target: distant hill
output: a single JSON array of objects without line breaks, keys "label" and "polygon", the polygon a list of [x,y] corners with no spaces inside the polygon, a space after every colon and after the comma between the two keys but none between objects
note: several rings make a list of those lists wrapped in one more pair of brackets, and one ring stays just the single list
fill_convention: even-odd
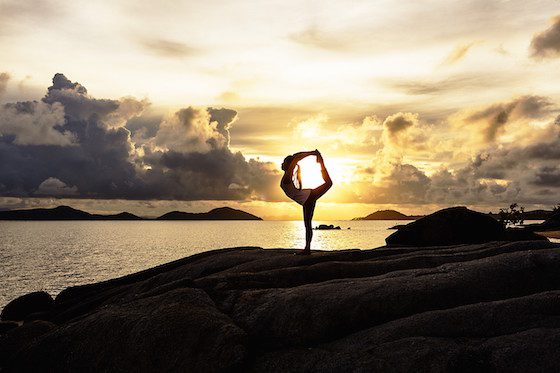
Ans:
[{"label": "distant hill", "polygon": [[192,213],[177,211],[167,213],[157,218],[157,220],[262,220],[261,218],[243,211],[227,207],[220,208],[217,208],[205,213]]},{"label": "distant hill", "polygon": [[375,212],[364,217],[356,218],[352,220],[416,220],[422,216],[410,216],[406,215],[394,210],[380,210]]},{"label": "distant hill", "polygon": [[123,212],[118,214],[107,215],[93,214],[66,206],[59,206],[55,208],[24,209],[26,210],[23,210],[0,211],[0,220],[142,220],[142,218],[127,212]]},{"label": "distant hill", "polygon": [[[144,220],[144,219],[128,212],[123,212],[116,214],[105,215],[97,214],[93,214],[66,206],[59,206],[55,208],[46,208],[0,211],[0,220]],[[176,211],[167,213],[157,218],[157,220],[262,220],[261,218],[243,211],[227,207],[217,208],[205,213],[191,213]]]}]

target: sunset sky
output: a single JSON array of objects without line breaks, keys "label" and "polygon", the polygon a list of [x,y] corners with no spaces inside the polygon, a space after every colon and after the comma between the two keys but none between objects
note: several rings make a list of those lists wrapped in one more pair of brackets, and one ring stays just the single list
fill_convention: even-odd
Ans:
[{"label": "sunset sky", "polygon": [[266,219],[301,219],[301,207],[287,199],[279,187],[283,157],[301,150],[321,150],[335,184],[317,206],[316,219],[349,219],[389,207],[416,215],[452,205],[465,205],[485,213],[516,202],[528,208],[550,208],[560,202],[560,4],[559,0],[537,1],[241,1],[72,1],[0,0],[0,209],[47,207],[66,204],[92,212],[117,212],[125,210],[144,216],[156,216],[171,210],[202,211],[225,205],[257,214]]}]

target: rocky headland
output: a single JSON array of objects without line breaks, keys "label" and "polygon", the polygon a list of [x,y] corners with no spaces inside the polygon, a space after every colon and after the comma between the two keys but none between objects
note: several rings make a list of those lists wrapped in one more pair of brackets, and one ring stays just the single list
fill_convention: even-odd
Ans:
[{"label": "rocky headland", "polygon": [[432,372],[499,371],[556,371],[560,363],[557,347],[560,342],[560,245],[543,240],[516,241],[503,239],[468,244],[383,247],[371,250],[315,251],[309,256],[295,256],[295,250],[250,247],[223,249],[199,254],[110,281],[65,289],[54,299],[44,292],[33,293],[13,301],[4,308],[0,325],[0,364],[3,372],[38,371],[203,371],[207,372],[226,371],[283,372],[290,371],[428,371]]}]

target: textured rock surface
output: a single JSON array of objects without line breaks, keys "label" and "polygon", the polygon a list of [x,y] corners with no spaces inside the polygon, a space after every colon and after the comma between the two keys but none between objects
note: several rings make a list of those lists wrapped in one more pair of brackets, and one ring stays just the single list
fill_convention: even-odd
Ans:
[{"label": "textured rock surface", "polygon": [[500,240],[507,241],[536,240],[546,240],[546,238],[537,235],[530,231],[521,229],[506,229],[495,219],[485,214],[470,210],[465,207],[454,207],[441,210],[401,227],[395,232],[385,239],[388,246],[437,246],[463,244],[473,244]]},{"label": "textured rock surface", "polygon": [[257,248],[243,248],[220,250],[200,254],[142,272],[102,283],[67,289],[55,299],[55,307],[48,327],[26,337],[25,328],[33,322],[13,329],[5,335],[20,335],[7,351],[0,340],[5,371],[39,370],[43,371],[134,371],[403,371],[554,371],[560,363],[557,347],[560,342],[560,246],[543,240],[432,247],[402,247],[325,252],[315,252],[310,256],[295,256],[293,250],[265,250]]}]

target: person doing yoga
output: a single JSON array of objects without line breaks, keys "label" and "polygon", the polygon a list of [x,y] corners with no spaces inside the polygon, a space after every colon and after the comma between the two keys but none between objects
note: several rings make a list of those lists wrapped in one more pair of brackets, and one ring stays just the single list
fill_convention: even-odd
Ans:
[{"label": "person doing yoga", "polygon": [[[318,150],[310,151],[300,152],[287,156],[282,163],[282,169],[284,172],[281,182],[281,187],[287,196],[299,204],[303,206],[303,214],[306,236],[306,241],[305,248],[298,253],[300,255],[309,255],[313,233],[312,228],[312,220],[317,200],[327,192],[332,187],[333,183],[325,166],[323,158],[321,154]],[[317,161],[321,167],[321,172],[324,183],[313,189],[302,189],[301,174],[301,170],[298,164],[299,161],[309,156],[317,156]]]}]

